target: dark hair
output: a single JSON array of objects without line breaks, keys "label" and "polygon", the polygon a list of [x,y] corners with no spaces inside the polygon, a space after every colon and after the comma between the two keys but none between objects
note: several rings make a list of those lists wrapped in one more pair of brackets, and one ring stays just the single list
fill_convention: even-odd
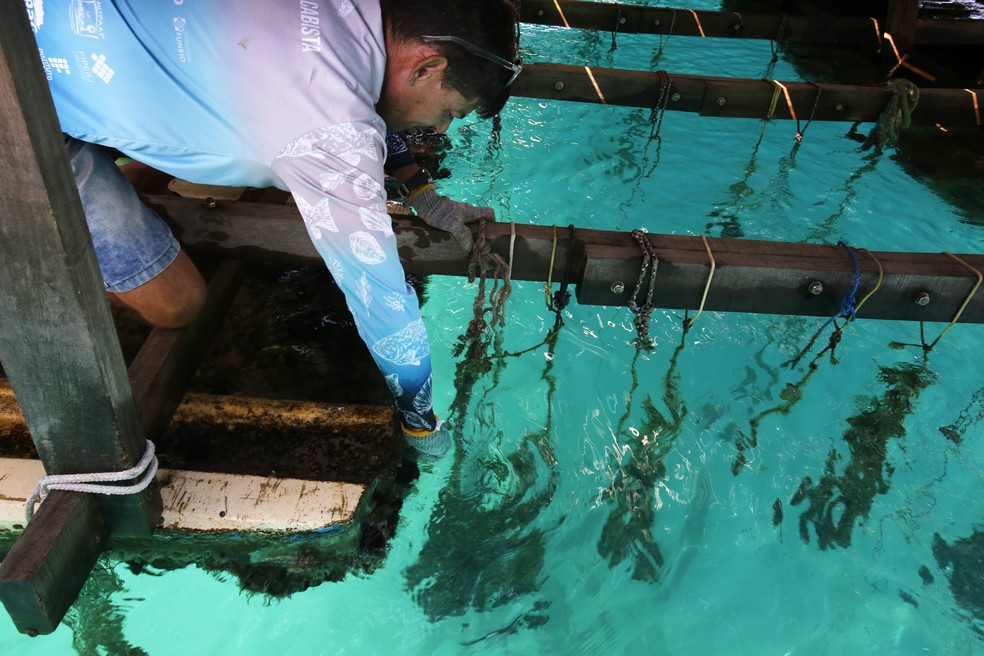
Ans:
[{"label": "dark hair", "polygon": [[[422,42],[420,36],[455,36],[511,62],[516,58],[516,10],[511,0],[380,0],[384,23],[398,40]],[[427,44],[439,51],[449,61],[443,82],[469,99],[478,98],[476,113],[485,120],[497,114],[510,96],[510,89],[504,86],[514,73],[500,65],[473,54],[457,44],[446,42],[432,42]]]}]

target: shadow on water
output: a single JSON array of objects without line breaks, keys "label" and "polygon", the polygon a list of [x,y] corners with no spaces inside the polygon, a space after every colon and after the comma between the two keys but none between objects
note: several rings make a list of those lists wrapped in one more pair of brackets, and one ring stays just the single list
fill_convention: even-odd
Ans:
[{"label": "shadow on water", "polygon": [[864,399],[859,405],[859,412],[846,420],[851,425],[843,436],[850,453],[849,460],[840,474],[837,470],[842,456],[834,447],[829,452],[821,479],[815,483],[810,476],[805,476],[789,503],[793,506],[808,504],[799,519],[800,536],[805,543],[810,543],[811,524],[819,546],[823,550],[850,546],[854,525],[867,518],[873,505],[875,495],[888,493],[894,468],[888,461],[888,443],[890,439],[903,437],[906,433],[904,422],[914,412],[919,394],[937,380],[937,376],[923,364],[900,363],[879,368],[878,379],[888,387],[881,396]]},{"label": "shadow on water", "polygon": [[[113,596],[125,591],[123,582],[106,561],[102,558],[94,567],[78,599],[66,615],[63,621],[73,632],[72,647],[81,655],[99,654],[103,653],[124,656],[145,656],[148,652],[128,642],[124,634],[124,622],[126,610],[113,601]],[[139,598],[124,599],[123,601],[136,603],[143,600]]]},{"label": "shadow on water", "polygon": [[[461,425],[470,435],[455,451],[448,484],[443,488],[427,529],[427,540],[416,562],[405,570],[407,587],[431,621],[474,611],[485,612],[537,592],[543,584],[547,529],[537,527],[537,519],[553,498],[559,477],[551,440],[554,432],[553,409],[556,386],[552,358],[547,359],[541,377],[546,394],[547,412],[542,428],[524,433],[513,452],[506,454],[485,445],[512,441],[496,429],[495,406],[486,399],[498,385],[509,355],[502,350],[502,333],[485,326],[481,310],[475,309],[481,329],[469,329],[459,342],[459,354],[465,353],[456,365],[455,394],[448,420]],[[537,626],[548,621],[547,602],[534,600],[529,611],[518,616],[507,625],[467,644]],[[549,353],[554,353],[562,324],[558,310],[557,321],[544,341]],[[487,379],[490,383],[479,398],[472,398],[478,384]]]},{"label": "shadow on water", "polygon": [[[938,533],[934,534],[932,550],[939,566],[945,573],[949,581],[951,591],[957,604],[972,615],[979,622],[984,622],[984,530],[977,529],[969,536],[955,540],[952,544],[946,542]],[[974,625],[973,630],[984,638],[984,628]]]}]

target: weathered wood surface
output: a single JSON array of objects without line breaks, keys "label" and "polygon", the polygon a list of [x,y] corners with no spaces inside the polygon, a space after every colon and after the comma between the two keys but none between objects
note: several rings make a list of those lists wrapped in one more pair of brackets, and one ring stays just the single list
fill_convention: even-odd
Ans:
[{"label": "weathered wood surface", "polygon": [[55,630],[78,595],[98,557],[106,534],[106,527],[98,505],[91,495],[56,490],[51,492],[0,565],[0,599],[18,630],[29,635],[50,634]]},{"label": "weathered wood surface", "polygon": [[[356,517],[366,486],[361,484],[169,469],[161,469],[158,473],[164,505],[161,530],[196,531],[312,531],[352,521]],[[24,505],[43,469],[37,460],[0,458],[0,530],[18,530],[24,523]]]},{"label": "weathered wood surface", "polygon": [[891,34],[896,46],[902,54],[909,53],[915,41],[919,4],[919,0],[889,0],[886,19],[886,31]]},{"label": "weathered wood surface", "polygon": [[[579,0],[525,0],[520,4],[521,20],[527,23],[596,30],[609,32],[700,37],[777,40],[783,42],[857,44],[877,48],[881,42],[881,35],[889,26],[868,17],[839,17],[827,15],[800,16],[696,10],[651,6],[636,6],[613,3],[587,2]],[[915,21],[911,27],[915,40],[921,43],[984,44],[983,21]]]},{"label": "weathered wood surface", "polygon": [[206,303],[201,313],[188,327],[179,330],[153,329],[128,369],[135,400],[140,412],[144,434],[153,441],[164,431],[183,396],[210,342],[221,323],[243,279],[244,263],[235,261],[221,262],[209,279]]},{"label": "weathered wood surface", "polygon": [[[144,453],[145,443],[121,352],[53,106],[23,2],[19,0],[1,0],[0,11],[0,111],[0,217],[0,357],[30,427],[40,457],[50,474],[119,471],[133,466]],[[159,520],[160,500],[147,494],[98,500],[111,531],[144,534]]]},{"label": "weathered wood surface", "polygon": [[[842,248],[826,245],[708,238],[717,266],[706,304],[706,310],[825,316],[835,313],[854,282],[853,264]],[[180,226],[186,247],[219,256],[261,260],[273,258],[286,262],[320,262],[295,208],[227,202],[209,211],[192,199],[156,196],[147,199]],[[977,276],[943,253],[875,252],[885,271],[881,289],[863,307],[860,318],[950,321],[975,284]],[[573,257],[571,285],[576,285],[579,303],[624,306],[634,288],[642,261],[640,248],[629,233],[575,229],[575,243],[571,248],[566,227],[558,227],[553,282],[560,283],[569,254]],[[699,236],[649,235],[660,260],[654,304],[660,308],[697,309],[710,270],[707,253]],[[467,276],[467,258],[449,234],[432,230],[414,217],[393,216],[400,256],[406,270],[411,273]],[[551,226],[517,225],[513,271],[514,280],[547,280],[554,232]],[[510,224],[493,223],[486,226],[486,236],[493,250],[508,259]],[[878,268],[876,262],[859,250],[856,254],[863,275],[857,301],[875,286]],[[964,323],[984,323],[984,293],[975,295],[959,320]],[[984,267],[984,254],[957,254],[979,270]],[[807,287],[818,280],[825,290],[817,295],[808,294]],[[913,302],[922,291],[930,294],[927,306]],[[612,293],[613,283],[622,283],[622,293]]]},{"label": "weathered wood surface", "polygon": [[[526,65],[514,84],[513,96],[649,108],[654,108],[660,95],[662,81],[658,73],[651,72],[541,63]],[[693,112],[704,116],[763,119],[767,117],[778,87],[767,80],[672,74],[666,110]],[[793,82],[780,81],[788,91],[795,116],[803,123],[811,117],[818,121],[877,121],[891,97],[891,91],[885,87]],[[974,103],[974,96],[965,89],[921,89],[920,101],[912,114],[912,123],[918,125],[975,126],[980,124],[980,114]],[[774,119],[794,119],[783,92],[775,103]],[[975,89],[976,99],[984,98],[984,89]]]}]

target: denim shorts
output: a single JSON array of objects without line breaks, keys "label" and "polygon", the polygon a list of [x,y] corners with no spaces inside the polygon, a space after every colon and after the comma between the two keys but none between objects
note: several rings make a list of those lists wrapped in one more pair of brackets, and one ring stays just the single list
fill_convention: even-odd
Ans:
[{"label": "denim shorts", "polygon": [[128,292],[156,277],[173,262],[181,248],[167,224],[152,210],[143,204],[133,188],[116,164],[113,155],[104,147],[80,141],[66,135],[65,141],[106,291],[117,293]]}]

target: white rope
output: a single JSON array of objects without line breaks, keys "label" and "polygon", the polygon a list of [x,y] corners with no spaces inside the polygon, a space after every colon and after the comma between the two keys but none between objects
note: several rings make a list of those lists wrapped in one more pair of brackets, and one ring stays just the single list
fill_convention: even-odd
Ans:
[{"label": "white rope", "polygon": [[[63,474],[47,475],[39,479],[37,487],[27,500],[25,508],[26,521],[30,522],[33,516],[35,503],[43,501],[50,490],[59,490],[85,493],[115,495],[128,495],[140,493],[146,489],[154,478],[158,469],[158,462],[155,455],[155,445],[147,439],[144,455],[135,466],[123,471],[114,472],[79,474]],[[102,485],[106,483],[134,479],[142,474],[144,475],[136,484],[126,486],[116,485]]]}]

